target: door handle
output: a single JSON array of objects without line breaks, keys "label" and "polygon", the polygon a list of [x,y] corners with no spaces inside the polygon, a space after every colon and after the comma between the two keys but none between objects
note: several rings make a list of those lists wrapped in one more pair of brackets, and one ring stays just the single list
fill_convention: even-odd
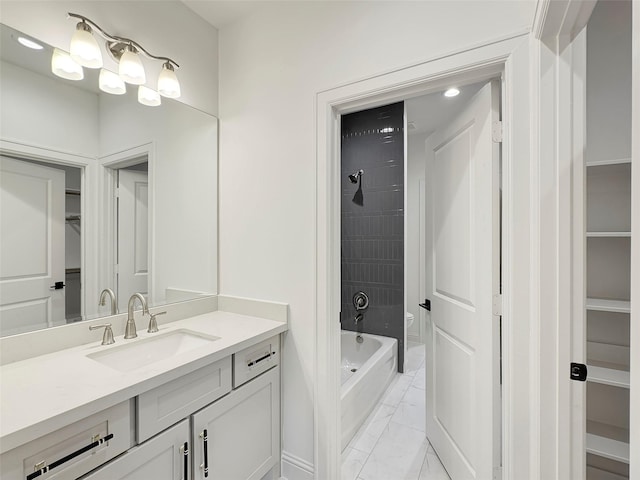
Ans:
[{"label": "door handle", "polygon": [[204,429],[200,434],[200,436],[203,440],[203,462],[200,466],[201,469],[203,469],[204,477],[208,477],[209,470],[208,467],[208,440],[207,429]]},{"label": "door handle", "polygon": [[184,458],[183,459],[183,475],[182,480],[188,480],[188,473],[189,455],[188,442],[184,442],[183,446],[180,449],[181,452]]},{"label": "door handle", "polygon": [[59,290],[64,288],[65,286],[64,282],[60,281],[56,282],[55,283],[55,284],[50,286],[49,289],[52,290]]}]

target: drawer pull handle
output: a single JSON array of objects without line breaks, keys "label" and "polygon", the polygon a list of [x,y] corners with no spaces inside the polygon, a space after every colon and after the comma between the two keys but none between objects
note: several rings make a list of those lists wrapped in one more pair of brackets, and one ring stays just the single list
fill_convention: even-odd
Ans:
[{"label": "drawer pull handle", "polygon": [[73,459],[76,457],[93,449],[112,439],[115,436],[111,433],[103,438],[100,438],[76,451],[60,459],[53,462],[47,466],[45,462],[41,462],[35,466],[36,471],[26,476],[26,480],[32,480],[48,472]]},{"label": "drawer pull handle", "polygon": [[199,466],[203,469],[205,478],[208,477],[208,471],[209,473],[208,464],[208,440],[207,429],[204,429],[200,436],[203,440],[203,455],[204,463]]},{"label": "drawer pull handle", "polygon": [[189,464],[188,457],[189,455],[188,442],[185,442],[181,448],[180,450],[183,455],[184,459],[183,460],[183,475],[182,480],[188,480],[188,462]]}]

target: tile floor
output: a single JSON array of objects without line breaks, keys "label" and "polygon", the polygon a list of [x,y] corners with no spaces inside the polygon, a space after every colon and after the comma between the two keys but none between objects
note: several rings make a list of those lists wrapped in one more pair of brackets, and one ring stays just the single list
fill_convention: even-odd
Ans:
[{"label": "tile floor", "polygon": [[342,467],[341,480],[450,480],[445,470],[425,436],[425,371],[424,366],[425,352],[423,344],[409,342],[405,373],[396,376],[372,412],[342,454]]}]

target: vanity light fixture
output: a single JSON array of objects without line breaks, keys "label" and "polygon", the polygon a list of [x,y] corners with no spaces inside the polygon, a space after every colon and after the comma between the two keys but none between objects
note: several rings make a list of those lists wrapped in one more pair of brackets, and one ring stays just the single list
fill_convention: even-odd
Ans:
[{"label": "vanity light fixture", "polygon": [[[69,60],[73,59],[80,69],[80,73],[83,77],[81,65],[90,68],[102,68],[103,63],[101,49],[94,34],[99,34],[106,42],[106,50],[118,64],[118,76],[114,73],[103,69],[100,74],[100,89],[108,93],[117,94],[125,93],[126,89],[124,82],[139,86],[138,97],[141,104],[155,106],[161,104],[160,95],[170,98],[178,98],[181,94],[180,85],[174,70],[180,66],[173,60],[167,57],[153,55],[138,43],[131,39],[109,34],[94,22],[86,17],[73,13],[68,13],[69,18],[76,18],[80,20],[76,27],[76,31],[71,41]],[[162,68],[157,83],[157,91],[145,86],[147,79],[141,56],[154,60],[162,61]],[[52,70],[57,74],[54,68],[52,59]],[[117,82],[114,76],[121,81]],[[63,52],[56,49],[56,52]],[[68,78],[68,76],[58,75]]]},{"label": "vanity light fixture", "polygon": [[138,100],[141,104],[149,106],[159,106],[161,103],[161,98],[159,93],[141,84],[138,88]]},{"label": "vanity light fixture", "polygon": [[101,69],[99,77],[99,86],[100,90],[111,94],[120,95],[126,93],[126,86],[124,81],[115,73],[105,69]]},{"label": "vanity light fixture", "polygon": [[454,97],[460,94],[460,90],[454,87],[452,87],[445,91],[444,94],[445,97]]},{"label": "vanity light fixture", "polygon": [[72,59],[77,63],[88,68],[101,68],[103,64],[102,56],[100,48],[96,40],[92,34],[92,28],[83,20],[77,24],[75,32],[71,40],[70,47],[70,54]]},{"label": "vanity light fixture", "polygon": [[82,67],[73,60],[69,54],[59,49],[55,48],[52,56],[51,67],[54,74],[62,78],[75,81],[84,79],[84,73]]},{"label": "vanity light fixture", "polygon": [[135,48],[131,45],[127,45],[119,61],[119,76],[126,82],[135,85],[144,85],[146,82],[146,74],[140,58]]}]

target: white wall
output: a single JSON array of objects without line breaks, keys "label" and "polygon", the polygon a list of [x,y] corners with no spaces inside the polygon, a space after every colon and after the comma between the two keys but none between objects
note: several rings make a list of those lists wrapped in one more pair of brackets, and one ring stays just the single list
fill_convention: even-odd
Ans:
[{"label": "white wall", "polygon": [[[536,2],[435,2],[339,2],[269,3],[259,12],[220,31],[220,107],[221,125],[220,164],[220,249],[219,272],[221,293],[282,301],[290,304],[290,330],[285,339],[283,355],[283,450],[304,463],[313,462],[313,397],[315,337],[314,299],[315,291],[315,97],[318,92],[349,82],[492,41],[530,28]],[[304,468],[289,474],[291,478],[304,478]]]},{"label": "white wall", "polygon": [[[218,31],[178,1],[133,2],[117,1],[23,1],[1,0],[0,5],[0,21],[5,24],[54,46],[68,51],[70,39],[75,30],[76,20],[67,18],[68,12],[84,15],[98,24],[108,33],[131,38],[139,43],[152,54],[172,58],[181,66],[176,70],[181,84],[182,95],[180,101],[214,115],[218,114]],[[161,65],[159,61],[145,61],[149,86],[154,88]],[[115,62],[105,57],[105,64],[114,69]]]},{"label": "white wall", "polygon": [[150,163],[150,204],[152,208],[152,225],[149,233],[154,261],[151,267],[153,286],[151,304],[165,303],[167,288],[210,293],[217,293],[217,169],[218,125],[215,117],[185,105],[166,99],[160,107],[145,107],[136,101],[135,92],[120,96],[100,95],[100,114],[101,134],[98,154],[100,158],[152,143],[153,159]]},{"label": "white wall", "polygon": [[425,180],[426,157],[425,146],[426,134],[408,134],[407,161],[407,213],[406,217],[407,225],[406,253],[407,257],[406,274],[407,282],[406,286],[407,304],[407,311],[413,314],[415,318],[412,326],[408,329],[407,334],[410,340],[419,340],[420,334],[421,310],[418,304],[423,302],[426,290],[420,284],[420,260],[424,254],[420,252],[420,182]]},{"label": "white wall", "polygon": [[38,75],[15,65],[0,61],[1,74],[0,93],[2,104],[0,111],[0,137],[4,140],[95,158],[98,144],[98,99],[97,95],[42,75]]}]

